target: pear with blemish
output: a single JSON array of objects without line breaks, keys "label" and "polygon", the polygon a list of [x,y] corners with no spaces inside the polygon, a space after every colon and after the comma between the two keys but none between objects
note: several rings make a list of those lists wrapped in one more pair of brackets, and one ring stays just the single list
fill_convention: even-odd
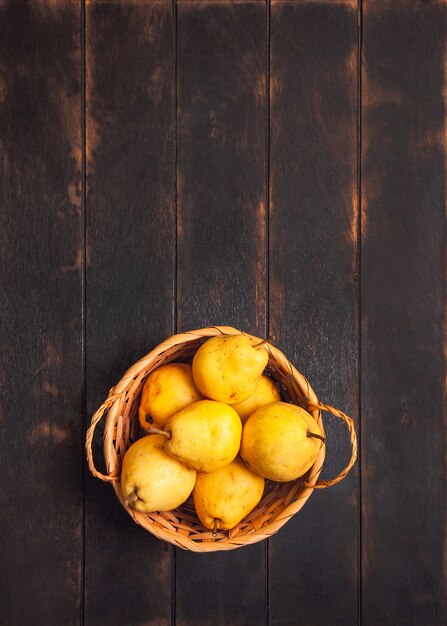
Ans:
[{"label": "pear with blemish", "polygon": [[257,474],[273,481],[285,482],[294,480],[302,476],[312,467],[325,440],[323,433],[319,425],[311,415],[301,407],[283,402],[275,402],[259,408],[250,416],[244,425],[240,453],[250,469]]},{"label": "pear with blemish", "polygon": [[243,424],[253,412],[260,407],[275,401],[280,401],[280,394],[278,389],[272,379],[265,375],[262,375],[260,379],[256,390],[250,397],[243,401],[232,405],[240,417]]},{"label": "pear with blemish", "polygon": [[166,453],[164,446],[165,438],[161,435],[149,435],[137,440],[127,451],[123,460],[121,476],[121,490],[126,505],[142,512],[166,511],[177,508],[191,495],[196,479],[196,471],[186,466]]},{"label": "pear with blemish", "polygon": [[195,486],[193,490],[193,500],[198,517],[204,526],[215,531],[219,529],[226,530],[233,528],[255,508],[262,498],[264,487],[264,479],[250,471],[240,459],[236,458],[233,462],[218,470],[211,473],[198,473]]},{"label": "pear with blemish", "polygon": [[207,340],[198,350],[194,357],[192,367],[194,382],[201,393],[208,398],[231,405],[245,400],[255,392],[260,378],[268,362],[268,354],[263,341],[258,344],[247,336],[238,334],[217,336]]},{"label": "pear with blemish", "polygon": [[148,377],[143,388],[139,409],[139,420],[142,427],[147,431],[151,425],[162,429],[170,417],[183,409],[190,404],[203,398],[194,383],[191,364],[183,363],[171,363],[161,366],[154,370]]}]

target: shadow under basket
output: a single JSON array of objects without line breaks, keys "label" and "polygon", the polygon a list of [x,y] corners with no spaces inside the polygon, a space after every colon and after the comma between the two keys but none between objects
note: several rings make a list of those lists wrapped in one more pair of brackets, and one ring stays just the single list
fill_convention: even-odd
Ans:
[{"label": "shadow under basket", "polygon": [[[190,361],[197,350],[204,341],[212,336],[245,334],[259,343],[263,340],[230,327],[214,326],[175,335],[163,342],[132,366],[110,392],[108,398],[94,414],[86,436],[86,449],[88,464],[93,475],[107,482],[111,482],[119,500],[134,521],[157,537],[181,548],[197,552],[207,552],[234,549],[263,540],[275,533],[294,515],[301,509],[314,490],[335,485],[345,477],[355,462],[357,455],[357,442],[353,421],[344,413],[319,401],[306,378],[295,369],[282,352],[270,344],[266,344],[269,360],[266,372],[277,384],[283,400],[303,407],[316,419],[323,430],[322,411],[327,411],[344,421],[349,431],[352,449],[351,457],[347,466],[335,479],[326,481],[319,480],[325,457],[326,444],[322,444],[314,465],[304,476],[294,481],[283,483],[266,480],[263,498],[252,512],[230,531],[220,531],[214,536],[212,531],[205,528],[197,517],[191,496],[182,506],[167,512],[141,513],[127,506],[124,501],[119,480],[122,460],[126,451],[142,434],[138,418],[138,410],[142,389],[148,375],[158,367],[169,362]],[[104,453],[107,476],[95,469],[92,452],[92,442],[95,428],[101,418],[107,414],[104,431]]]}]

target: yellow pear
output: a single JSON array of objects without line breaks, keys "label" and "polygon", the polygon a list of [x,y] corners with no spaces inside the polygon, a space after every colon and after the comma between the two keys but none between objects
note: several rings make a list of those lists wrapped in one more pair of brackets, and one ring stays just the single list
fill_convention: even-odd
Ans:
[{"label": "yellow pear", "polygon": [[147,430],[151,424],[162,429],[170,417],[193,402],[200,400],[202,396],[194,384],[191,365],[184,363],[170,363],[159,367],[151,373],[144,384],[139,409],[139,420],[143,429]]},{"label": "yellow pear", "polygon": [[244,423],[240,454],[252,471],[259,475],[274,481],[283,482],[294,480],[306,473],[313,464],[321,447],[325,441],[322,431],[318,424],[309,413],[299,406],[282,402],[275,402],[258,408]]},{"label": "yellow pear", "polygon": [[259,407],[276,401],[280,401],[280,394],[275,384],[272,379],[265,375],[262,375],[260,379],[256,390],[250,397],[243,401],[232,405],[232,409],[233,407],[239,415],[244,424],[250,415]]},{"label": "yellow pear", "polygon": [[257,344],[247,336],[241,335],[221,335],[207,340],[197,351],[193,359],[192,370],[195,384],[203,395],[214,400],[230,404],[241,402],[253,394],[256,390],[261,375],[268,362],[268,354],[264,345]]},{"label": "yellow pear", "polygon": [[214,530],[221,529],[226,530],[235,527],[242,519],[248,515],[261,500],[264,488],[264,479],[250,471],[240,459],[236,458],[233,462],[211,473],[198,473],[195,486],[193,490],[193,498],[196,511],[200,520],[205,527]]},{"label": "yellow pear", "polygon": [[127,505],[141,512],[166,511],[173,509],[179,506],[191,495],[196,479],[196,472],[170,456],[164,450],[165,437],[158,435],[149,435],[141,438],[131,445],[124,456],[121,475],[121,486],[123,497]]},{"label": "yellow pear", "polygon": [[236,457],[240,446],[242,427],[241,421],[236,411],[226,404],[209,400],[201,400],[190,405],[169,419],[165,427],[165,449],[172,456],[190,467],[203,472],[212,472],[229,463]]}]

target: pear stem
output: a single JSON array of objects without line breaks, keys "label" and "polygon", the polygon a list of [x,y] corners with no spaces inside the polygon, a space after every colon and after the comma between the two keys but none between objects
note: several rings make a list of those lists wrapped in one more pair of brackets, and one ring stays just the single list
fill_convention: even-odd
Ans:
[{"label": "pear stem", "polygon": [[159,434],[164,436],[168,439],[171,439],[172,435],[172,433],[167,431],[165,431],[151,426],[147,428],[147,432],[150,434]]},{"label": "pear stem", "polygon": [[307,432],[307,437],[312,437],[320,439],[323,443],[326,443],[326,438],[316,433],[314,433],[309,430]]},{"label": "pear stem", "polygon": [[263,346],[267,343],[270,342],[274,342],[276,339],[277,338],[273,335],[271,335],[259,343],[254,345],[253,347],[257,349]]},{"label": "pear stem", "polygon": [[132,504],[138,500],[138,496],[136,492],[134,490],[128,497],[125,501],[126,505],[128,506]]},{"label": "pear stem", "polygon": [[215,537],[217,536],[217,531],[218,521],[215,517],[213,525],[212,536]]}]

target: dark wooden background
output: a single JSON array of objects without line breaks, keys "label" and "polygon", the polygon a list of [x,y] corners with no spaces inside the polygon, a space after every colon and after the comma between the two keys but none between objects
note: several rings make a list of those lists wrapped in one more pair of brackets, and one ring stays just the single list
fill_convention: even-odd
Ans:
[{"label": "dark wooden background", "polygon": [[[1,359],[0,622],[2,626],[138,625],[217,626],[431,626],[447,624],[446,464],[445,379],[446,2],[433,0],[242,0],[4,0],[0,1],[1,243]],[[91,415],[131,363],[172,333],[213,324],[229,324],[261,336],[276,334],[279,346],[310,380],[320,398],[354,415],[360,440],[360,461],[344,483],[314,494],[302,510],[271,540],[227,553],[203,555],[181,551],[141,530],[119,505],[111,487],[91,478],[84,460],[84,434]],[[323,477],[334,477],[350,455],[345,427],[327,417],[328,451]],[[101,459],[101,438],[98,434],[94,452]]]}]

